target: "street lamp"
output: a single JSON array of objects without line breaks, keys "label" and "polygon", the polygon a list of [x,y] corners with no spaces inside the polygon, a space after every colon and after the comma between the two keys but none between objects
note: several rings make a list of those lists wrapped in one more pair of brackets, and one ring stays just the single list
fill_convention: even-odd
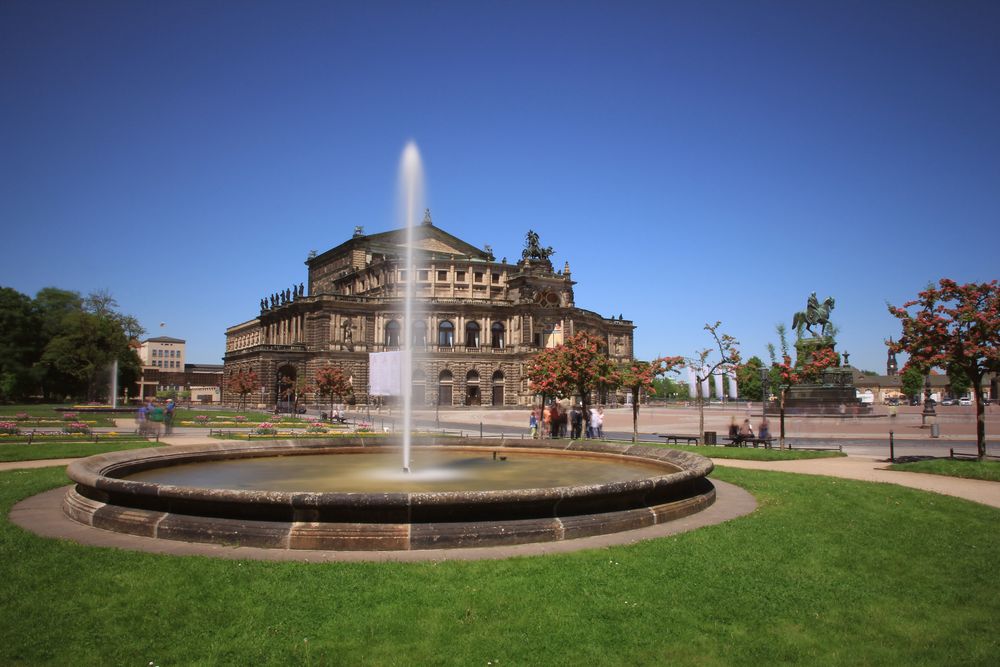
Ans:
[{"label": "street lamp", "polygon": [[936,413],[931,396],[931,388],[930,373],[925,375],[924,390],[924,405],[922,413],[922,425],[926,426],[926,425],[935,421]]}]

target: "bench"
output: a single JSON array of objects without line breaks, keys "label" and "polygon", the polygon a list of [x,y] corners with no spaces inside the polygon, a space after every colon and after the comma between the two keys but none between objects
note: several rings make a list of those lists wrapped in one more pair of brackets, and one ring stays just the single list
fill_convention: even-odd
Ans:
[{"label": "bench", "polygon": [[699,440],[699,436],[695,435],[662,434],[657,436],[665,439],[667,443],[680,444],[680,440],[686,441],[686,444],[692,444],[697,445]]},{"label": "bench", "polygon": [[747,437],[738,436],[726,438],[728,442],[727,446],[743,447],[751,445],[756,448],[762,445],[767,449],[771,449],[775,438],[771,437],[763,438],[755,436]]}]

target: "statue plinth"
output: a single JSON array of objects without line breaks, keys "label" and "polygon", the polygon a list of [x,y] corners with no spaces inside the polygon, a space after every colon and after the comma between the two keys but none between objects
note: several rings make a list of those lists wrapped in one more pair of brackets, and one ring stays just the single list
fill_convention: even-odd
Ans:
[{"label": "statue plinth", "polygon": [[808,338],[800,338],[795,342],[796,354],[795,368],[801,368],[806,364],[811,362],[816,352],[828,348],[835,351],[836,344],[833,338],[829,336],[816,336]]},{"label": "statue plinth", "polygon": [[[805,414],[832,415],[848,415],[871,414],[871,407],[861,402],[857,395],[853,379],[853,373],[849,367],[834,366],[823,370],[813,382],[796,385],[790,388],[786,394],[785,405],[786,412]],[[800,338],[795,344],[797,356],[795,367],[800,368],[812,361],[815,354],[822,349],[835,350],[835,341],[829,336],[816,336],[808,338]]]}]

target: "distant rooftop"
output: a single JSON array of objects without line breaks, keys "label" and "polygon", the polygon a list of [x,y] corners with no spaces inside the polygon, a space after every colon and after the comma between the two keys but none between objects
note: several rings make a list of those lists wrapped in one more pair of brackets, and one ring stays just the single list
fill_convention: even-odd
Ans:
[{"label": "distant rooftop", "polygon": [[151,342],[174,343],[185,343],[185,340],[164,336],[160,337],[150,338],[143,342],[147,343]]}]

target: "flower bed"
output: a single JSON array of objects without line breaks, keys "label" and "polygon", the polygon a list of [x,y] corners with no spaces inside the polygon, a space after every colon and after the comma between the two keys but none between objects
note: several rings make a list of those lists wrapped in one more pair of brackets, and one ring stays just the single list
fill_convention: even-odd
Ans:
[{"label": "flower bed", "polygon": [[89,434],[91,430],[89,425],[86,423],[77,421],[73,421],[63,427],[63,432],[69,434]]},{"label": "flower bed", "polygon": [[0,423],[0,434],[7,435],[17,435],[21,432],[18,426],[15,422],[9,422],[5,421]]},{"label": "flower bed", "polygon": [[259,435],[277,435],[278,431],[274,424],[270,422],[263,422],[253,429],[253,433]]}]

